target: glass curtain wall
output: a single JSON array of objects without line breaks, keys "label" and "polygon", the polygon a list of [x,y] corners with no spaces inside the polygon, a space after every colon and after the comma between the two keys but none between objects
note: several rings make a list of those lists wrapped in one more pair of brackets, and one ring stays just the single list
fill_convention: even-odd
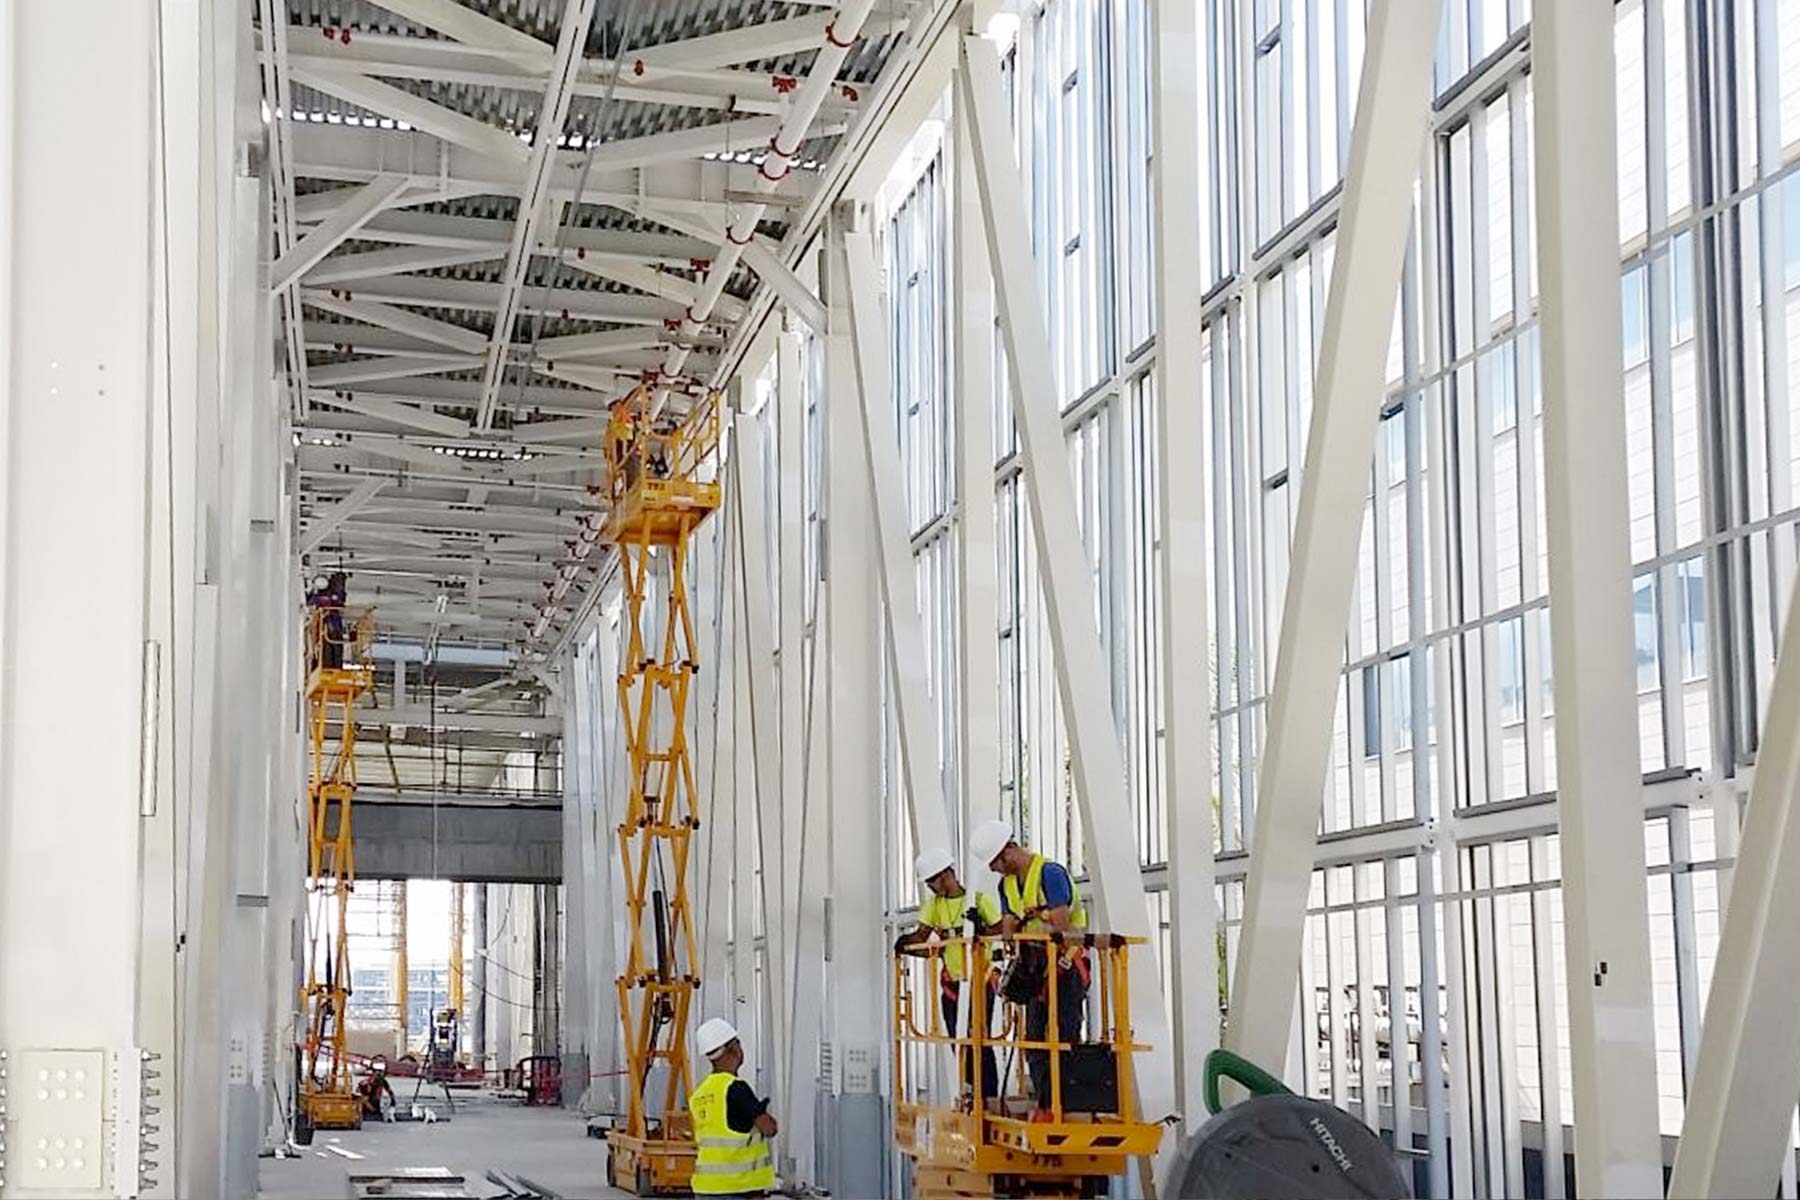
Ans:
[{"label": "glass curtain wall", "polygon": [[[1555,791],[1556,722],[1548,614],[1532,169],[1532,81],[1526,0],[1446,0],[1433,103],[1365,508],[1303,964],[1297,1084],[1356,1110],[1413,1147],[1422,1195],[1562,1195],[1572,1105]],[[1154,262],[1151,48],[1147,0],[1048,0],[1027,9],[1004,63],[1076,489],[1153,913],[1166,926],[1154,361],[1159,336],[1199,337],[1207,438],[1171,456],[1208,473],[1211,586],[1211,677],[1220,901],[1229,950],[1235,952],[1260,750],[1335,244],[1339,186],[1349,150],[1366,26],[1363,0],[1203,0],[1195,71],[1204,101],[1199,264]],[[1623,331],[1630,474],[1636,646],[1663,1133],[1677,1133],[1719,928],[1719,896],[1800,540],[1800,6],[1771,0],[1626,0],[1616,5]],[[993,502],[998,523],[1001,797],[1034,845],[1082,870],[1082,842],[1010,413],[999,414],[994,496],[953,495],[949,168],[943,152],[916,156],[918,178],[878,215],[886,260],[895,402],[947,794],[955,795],[955,505]],[[1152,283],[1159,269],[1188,274],[1205,297],[1200,329],[1156,330]],[[890,837],[890,892],[896,911],[913,905],[909,849]]]}]

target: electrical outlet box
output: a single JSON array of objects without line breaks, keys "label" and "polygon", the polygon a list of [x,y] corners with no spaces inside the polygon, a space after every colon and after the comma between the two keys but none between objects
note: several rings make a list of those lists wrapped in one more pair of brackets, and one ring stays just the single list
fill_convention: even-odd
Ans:
[{"label": "electrical outlet box", "polygon": [[877,1090],[877,1052],[875,1047],[865,1043],[851,1043],[843,1046],[843,1075],[842,1092],[848,1094],[871,1094]]},{"label": "electrical outlet box", "polygon": [[99,1189],[105,1184],[106,1102],[107,1056],[103,1050],[21,1050],[12,1056],[10,1070],[8,1142],[12,1185],[24,1192],[61,1192]]},{"label": "electrical outlet box", "polygon": [[227,1061],[228,1083],[234,1085],[249,1085],[251,1081],[250,1059],[245,1035],[238,1033],[231,1036],[229,1040]]}]

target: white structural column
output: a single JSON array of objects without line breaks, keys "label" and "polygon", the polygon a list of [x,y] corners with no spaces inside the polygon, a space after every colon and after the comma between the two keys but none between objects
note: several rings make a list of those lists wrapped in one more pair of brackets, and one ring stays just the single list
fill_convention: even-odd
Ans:
[{"label": "white structural column", "polygon": [[[1623,616],[1631,604],[1632,582],[1619,288],[1613,12],[1609,5],[1551,4],[1536,10],[1533,34],[1537,213],[1544,399],[1544,468],[1550,604],[1557,724],[1557,786],[1564,894],[1577,1191],[1585,1197],[1659,1196],[1662,1186],[1655,1034],[1647,908],[1634,632]],[[1788,1091],[1777,1106],[1785,1128],[1796,1092]]]},{"label": "white structural column", "polygon": [[[1086,835],[1090,875],[1105,926],[1113,932],[1150,941],[1135,955],[1139,982],[1156,979],[1157,943],[1149,922],[1119,729],[1110,710],[1111,687],[1098,632],[1090,563],[1084,553],[1066,441],[1061,425],[1043,302],[1037,291],[1022,189],[1012,154],[996,50],[981,37],[964,36],[959,80],[975,143],[975,174],[981,195],[1030,508],[1058,673],[1058,690],[1069,739],[1077,799]],[[1130,1022],[1135,1040],[1157,1046],[1158,1052],[1136,1056],[1132,1069],[1144,1117],[1158,1121],[1174,1111],[1173,1075],[1168,1054],[1170,1023],[1157,987],[1131,988]]]},{"label": "white structural column", "polygon": [[[780,756],[784,740],[773,649],[765,478],[767,435],[760,417],[738,412],[734,418],[736,488],[729,515],[738,522],[739,567],[734,583],[740,602],[739,650],[746,665],[748,690],[738,698],[749,709],[739,727],[740,736],[749,730],[757,843],[760,853],[760,886],[757,897],[762,906],[765,968],[761,982],[767,1019],[758,1069],[765,1071],[773,1087],[785,1093],[781,1067],[786,1063],[780,1031],[787,1019],[787,927],[782,918],[784,805]],[[753,853],[747,839],[741,839],[736,850],[747,858]]]},{"label": "white structural column", "polygon": [[701,603],[711,609],[713,622],[702,652],[707,656],[700,678],[704,708],[696,765],[698,785],[705,799],[693,868],[699,892],[702,987],[694,1023],[713,1017],[733,1018],[730,943],[730,922],[734,809],[735,755],[733,705],[735,690],[733,605],[728,585],[735,539],[728,513],[722,511],[700,529],[718,548],[711,557],[714,568]]},{"label": "white structural column", "polygon": [[760,1029],[762,1012],[756,988],[757,836],[754,747],[750,659],[745,647],[748,635],[740,575],[743,569],[742,523],[735,517],[736,492],[741,486],[741,461],[750,452],[743,443],[744,426],[733,423],[724,505],[720,515],[730,523],[730,556],[724,569],[732,629],[731,739],[733,754],[728,764],[732,774],[733,824],[731,839],[721,847],[732,878],[731,943],[734,1012],[730,1019],[744,1035],[753,1070],[766,1070],[766,1042],[754,1030]]},{"label": "white structural column", "polygon": [[897,702],[901,773],[915,847],[920,850],[951,845],[939,779],[935,726],[931,710],[923,623],[917,610],[917,590],[890,385],[888,325],[880,302],[877,267],[868,233],[847,230],[834,245],[841,254],[850,300],[859,430],[875,528],[875,553],[884,608],[888,673]]},{"label": "white structural column", "polygon": [[[804,460],[804,417],[800,384],[801,347],[797,334],[783,332],[777,340],[777,373],[772,415],[777,464],[775,642],[778,657],[776,677],[779,699],[779,787],[780,797],[778,918],[791,948],[797,916],[798,888],[801,860],[804,715],[802,711],[804,656],[801,645],[804,594],[799,582],[805,526],[801,508]],[[794,1011],[791,1004],[782,1010],[783,1046],[788,1044]],[[783,978],[784,993],[791,984],[792,954],[787,955]]]},{"label": "white structural column", "polygon": [[784,922],[788,935],[788,974],[785,984],[790,1001],[784,1018],[782,1077],[785,1083],[781,1149],[783,1177],[799,1182],[815,1182],[814,1156],[817,1061],[824,988],[822,906],[825,839],[818,796],[823,792],[810,767],[813,737],[811,680],[818,668],[806,655],[805,605],[814,588],[804,569],[806,429],[803,337],[791,325],[778,342],[776,412],[780,477],[779,570],[780,671],[782,727],[782,787],[784,798]]},{"label": "white structural column", "polygon": [[1157,330],[1171,331],[1158,339],[1156,372],[1157,494],[1161,543],[1159,555],[1164,786],[1169,825],[1170,899],[1172,961],[1169,965],[1178,1105],[1190,1134],[1205,1118],[1201,1076],[1205,1058],[1218,1044],[1217,916],[1214,889],[1212,760],[1209,674],[1198,667],[1208,661],[1205,433],[1199,278],[1179,265],[1201,262],[1200,158],[1199,27],[1202,15],[1190,0],[1157,0],[1152,10],[1155,84],[1155,218]]},{"label": "white structural column", "polygon": [[[974,178],[974,155],[966,97],[959,89],[953,96],[953,170],[952,291],[955,383],[954,396],[959,635],[959,773],[964,834],[982,820],[1003,816],[999,801],[1000,759],[998,715],[998,588],[994,477],[995,452],[994,299],[979,193]],[[991,879],[986,863],[967,862],[962,877],[973,886]]]},{"label": "white structural column", "polygon": [[[152,490],[151,450],[174,423],[193,420],[193,391],[165,394],[151,346],[166,345],[194,370],[194,343],[177,344],[156,303],[154,260],[198,256],[191,181],[180,216],[155,229],[157,35],[151,6],[116,2],[96,5],[8,5],[0,21],[0,964],[0,1051],[7,1053],[6,1194],[173,1195],[177,1189],[173,1154],[157,1154],[156,1186],[139,1187],[140,1047],[160,1054],[166,1079],[176,1067],[172,902],[175,802],[168,771],[173,760],[174,664],[187,645],[172,647],[174,580],[162,577],[161,614],[151,606],[152,555],[173,565],[170,490]],[[120,1149],[72,1164],[23,1152],[39,1137],[73,1134]],[[94,1083],[82,1103],[19,1085],[41,1070],[83,1070]],[[47,448],[79,444],[82,485],[70,487],[70,457]],[[168,1149],[177,1118],[192,1110],[169,1103],[158,1142]],[[191,599],[192,543],[177,577]],[[94,553],[93,532],[110,529],[105,553]],[[196,120],[192,107],[171,108],[170,120]],[[195,945],[192,953],[212,956],[219,946]],[[149,538],[153,509],[163,537]]]},{"label": "white structural column", "polygon": [[1228,1045],[1270,1069],[1280,1071],[1289,1046],[1316,831],[1327,770],[1364,506],[1384,386],[1384,370],[1410,223],[1413,190],[1427,127],[1438,7],[1385,3],[1372,7],[1322,337],[1263,755],[1260,762],[1243,926],[1231,998]]},{"label": "white structural column", "polygon": [[1771,1194],[1790,1144],[1793,1098],[1800,1090],[1800,1004],[1800,940],[1793,931],[1793,914],[1800,910],[1800,604],[1800,581],[1789,601],[1722,934],[1702,1027],[1698,1058],[1669,1190],[1669,1196],[1743,1196]]},{"label": "white structural column", "polygon": [[[825,398],[825,603],[828,634],[828,779],[830,883],[826,948],[829,995],[827,1026],[832,1062],[831,1178],[822,1181],[837,1195],[885,1195],[883,1154],[870,1151],[888,1142],[881,1095],[889,995],[885,938],[873,934],[883,927],[880,697],[872,682],[880,677],[878,593],[866,560],[874,529],[862,451],[848,297],[839,256],[827,254],[824,272],[829,313]],[[841,205],[831,220],[834,226],[849,216]]]},{"label": "white structural column", "polygon": [[[588,711],[592,695],[584,692],[577,665],[581,643],[575,640],[561,662],[558,675],[565,684],[566,699],[562,707],[563,727],[561,783],[561,868],[565,946],[562,968],[561,1024],[563,1054],[579,1058],[579,1069],[565,1057],[565,1079],[576,1069],[589,1076],[595,1069],[591,1057],[594,1039],[588,958],[595,935],[588,923],[599,915],[590,913],[583,871],[585,852],[582,839],[591,766],[580,749],[581,736],[593,719]],[[578,1104],[586,1102],[587,1079],[569,1079],[575,1089],[568,1094]]]}]

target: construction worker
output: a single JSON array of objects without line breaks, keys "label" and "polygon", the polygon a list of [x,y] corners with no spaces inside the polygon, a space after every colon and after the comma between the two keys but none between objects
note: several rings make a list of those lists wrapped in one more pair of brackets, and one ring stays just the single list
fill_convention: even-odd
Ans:
[{"label": "construction worker", "polygon": [[607,455],[616,483],[622,477],[627,487],[636,481],[638,467],[636,449],[638,423],[631,394],[611,402],[609,406],[609,419],[607,433]]},{"label": "construction worker", "polygon": [[749,1084],[737,1077],[745,1058],[737,1030],[726,1020],[713,1017],[702,1024],[695,1034],[696,1047],[711,1065],[711,1073],[690,1092],[688,1101],[698,1152],[691,1187],[696,1196],[765,1196],[774,1190],[776,1180],[770,1141],[778,1132],[777,1122],[768,1112],[768,1099],[758,1099]]},{"label": "construction worker", "polygon": [[387,1065],[385,1058],[377,1057],[370,1060],[367,1073],[356,1089],[364,1117],[385,1121],[392,1121],[397,1099],[393,1088],[386,1075]]},{"label": "construction worker", "polygon": [[[896,952],[919,954],[935,939],[943,942],[940,976],[941,1009],[947,1034],[955,1036],[962,986],[968,975],[963,934],[965,922],[973,922],[977,936],[996,932],[1002,918],[998,902],[992,893],[977,892],[971,899],[957,875],[952,854],[947,849],[936,847],[924,851],[915,858],[915,876],[927,891],[919,909],[919,925],[901,934],[895,945]],[[980,1047],[980,1084],[982,1098],[992,1100],[997,1095],[998,1075],[993,1046]],[[971,1057],[966,1048],[957,1055],[964,1097],[973,1097],[969,1071]],[[987,1010],[991,1015],[993,986],[989,983],[990,1000]]]},{"label": "construction worker", "polygon": [[[971,833],[971,844],[974,861],[984,861],[1001,879],[1002,916],[999,931],[1005,934],[1075,935],[1087,930],[1087,913],[1068,868],[1022,847],[1005,821],[988,821]],[[1092,966],[1080,944],[1060,947],[1055,956],[1055,971],[1047,969],[1044,947],[1027,944],[1020,947],[1019,964],[1044,963],[1043,978],[1026,1000],[1026,1041],[1045,1041],[1049,1025],[1050,987],[1056,987],[1057,1042],[1071,1046],[1080,1041]],[[1046,1049],[1026,1050],[1026,1060],[1041,1118],[1048,1115],[1052,1098],[1050,1056]]]}]

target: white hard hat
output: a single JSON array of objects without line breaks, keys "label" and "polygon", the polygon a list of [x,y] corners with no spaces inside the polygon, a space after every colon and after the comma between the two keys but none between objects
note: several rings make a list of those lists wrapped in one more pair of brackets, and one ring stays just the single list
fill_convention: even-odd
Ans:
[{"label": "white hard hat", "polygon": [[711,1018],[703,1023],[696,1032],[695,1039],[696,1047],[703,1056],[711,1058],[739,1037],[738,1032],[729,1022],[721,1018]]},{"label": "white hard hat", "polygon": [[949,850],[941,847],[933,847],[923,851],[916,857],[914,865],[917,881],[924,883],[955,864],[954,857]]},{"label": "white hard hat", "polygon": [[1014,838],[1011,827],[1005,821],[991,820],[980,824],[970,835],[971,860],[988,866]]}]

